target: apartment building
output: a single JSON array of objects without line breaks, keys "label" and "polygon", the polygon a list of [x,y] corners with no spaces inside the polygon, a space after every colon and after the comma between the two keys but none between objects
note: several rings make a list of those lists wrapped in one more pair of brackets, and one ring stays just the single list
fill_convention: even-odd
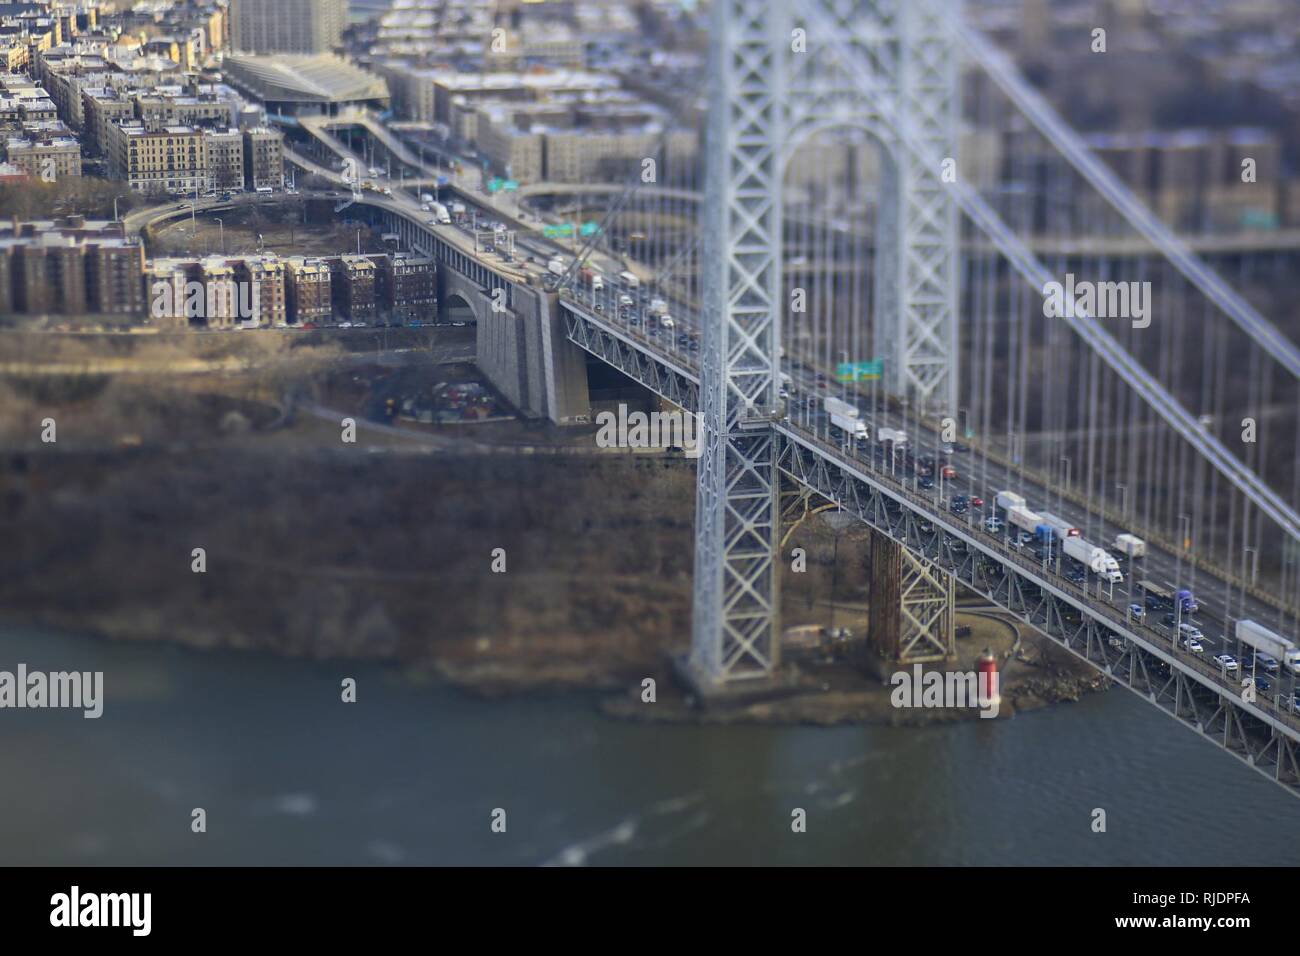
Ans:
[{"label": "apartment building", "polygon": [[369,257],[362,255],[346,255],[329,261],[333,271],[332,294],[335,314],[354,322],[360,321],[368,323],[374,319],[378,310],[378,267]]},{"label": "apartment building", "polygon": [[110,176],[125,181],[132,190],[148,193],[205,191],[210,187],[206,142],[203,130],[187,126],[175,126],[153,131],[147,129],[136,120],[109,125],[106,143]]},{"label": "apartment building", "polygon": [[144,308],[143,284],[144,258],[142,245],[123,236],[120,224],[72,217],[63,220],[0,224],[0,312],[38,315],[45,314],[142,316]]},{"label": "apartment building", "polygon": [[236,278],[250,290],[247,300],[252,312],[246,319],[259,326],[272,327],[284,324],[288,321],[288,309],[286,293],[286,264],[273,255],[237,259],[235,264]]},{"label": "apartment building", "polygon": [[77,140],[69,134],[34,129],[21,136],[10,136],[6,142],[6,161],[35,179],[46,182],[54,182],[82,175],[81,148]]},{"label": "apartment building", "polygon": [[382,281],[384,305],[394,319],[404,322],[431,319],[436,311],[436,266],[431,258],[400,253],[384,257],[380,272]]},{"label": "apartment building", "polygon": [[285,288],[289,319],[292,324],[321,323],[328,322],[332,315],[332,272],[328,265],[317,258],[291,257],[285,261]]},{"label": "apartment building", "polygon": [[249,189],[268,187],[278,190],[284,186],[284,159],[283,136],[279,131],[263,126],[257,126],[244,131],[245,181]]},{"label": "apartment building", "polygon": [[208,188],[218,191],[238,191],[243,189],[245,184],[244,136],[238,129],[204,129],[202,132],[208,181]]},{"label": "apartment building", "polygon": [[231,9],[232,21],[231,39],[234,50],[245,53],[326,53],[339,45],[346,18],[346,0],[233,0]]}]

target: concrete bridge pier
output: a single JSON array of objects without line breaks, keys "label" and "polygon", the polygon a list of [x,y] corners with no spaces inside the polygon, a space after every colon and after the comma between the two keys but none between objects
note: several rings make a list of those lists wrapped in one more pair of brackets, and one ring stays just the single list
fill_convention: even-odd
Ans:
[{"label": "concrete bridge pier", "polygon": [[590,420],[590,399],[587,382],[586,353],[566,338],[556,295],[524,284],[506,283],[485,287],[450,268],[439,269],[438,287],[440,316],[444,321],[471,320],[476,323],[476,357],[478,367],[498,391],[527,417],[548,419],[557,424],[576,424]]},{"label": "concrete bridge pier", "polygon": [[903,545],[886,534],[873,530],[871,534],[871,576],[869,646],[886,666],[942,661],[956,657],[954,618],[955,579],[938,565],[912,555]]}]

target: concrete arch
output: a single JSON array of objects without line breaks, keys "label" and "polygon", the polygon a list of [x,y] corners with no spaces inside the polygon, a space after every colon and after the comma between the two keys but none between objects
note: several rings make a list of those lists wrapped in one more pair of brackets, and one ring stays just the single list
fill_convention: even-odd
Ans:
[{"label": "concrete arch", "polygon": [[440,319],[445,322],[462,322],[478,324],[479,315],[471,298],[458,291],[451,291],[443,297],[440,310]]}]

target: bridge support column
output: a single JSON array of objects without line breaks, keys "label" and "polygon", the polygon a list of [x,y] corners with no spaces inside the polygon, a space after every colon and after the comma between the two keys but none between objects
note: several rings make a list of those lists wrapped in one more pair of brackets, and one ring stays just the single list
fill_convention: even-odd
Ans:
[{"label": "bridge support column", "polygon": [[779,413],[777,353],[781,318],[781,162],[784,50],[788,48],[788,6],[768,0],[720,0],[713,5],[712,114],[708,132],[706,210],[703,226],[703,335],[699,389],[703,451],[697,470],[693,627],[689,672],[701,690],[718,690],[744,682],[751,686],[771,682],[779,658],[779,581],[774,563],[779,533],[779,486],[773,418]]},{"label": "bridge support column", "polygon": [[892,664],[908,664],[946,660],[956,656],[954,621],[955,580],[940,567],[914,555],[888,535],[872,531],[871,542],[870,646],[881,659]]}]

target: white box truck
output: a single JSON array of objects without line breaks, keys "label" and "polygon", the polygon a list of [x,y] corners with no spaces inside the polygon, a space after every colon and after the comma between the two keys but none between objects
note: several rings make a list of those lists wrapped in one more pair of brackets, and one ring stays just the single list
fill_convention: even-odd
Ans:
[{"label": "white box truck", "polygon": [[878,429],[878,441],[882,443],[891,442],[896,450],[907,447],[907,439],[906,435],[903,431],[887,427],[882,427]]},{"label": "white box truck", "polygon": [[640,283],[638,278],[632,272],[624,271],[619,274],[619,278],[623,285],[631,289],[635,289],[639,288]]},{"label": "white box truck", "polygon": [[1063,541],[1062,549],[1065,554],[1084,565],[1088,570],[1110,581],[1117,583],[1124,579],[1115,559],[1102,548],[1079,537],[1068,537]]},{"label": "white box truck", "polygon": [[1080,533],[1079,529],[1066,520],[1046,511],[1041,514],[1042,523],[1050,527],[1054,537],[1058,540],[1063,540],[1067,537],[1078,537]]},{"label": "white box truck", "polygon": [[1257,664],[1267,658],[1282,662],[1293,673],[1300,673],[1300,649],[1294,643],[1257,623],[1250,620],[1243,619],[1238,621],[1235,628],[1236,637],[1254,650]]},{"label": "white box truck", "polygon": [[831,397],[824,398],[824,409],[828,414],[835,415],[848,419],[855,419],[860,418],[860,412],[858,408],[850,403]]},{"label": "white box truck", "polygon": [[547,268],[549,272],[558,276],[563,276],[567,268],[565,261],[562,256],[554,256],[548,261]]},{"label": "white box truck", "polygon": [[831,412],[830,417],[831,424],[847,433],[851,438],[864,440],[868,439],[868,431],[865,423],[855,417],[844,416]]},{"label": "white box truck", "polygon": [[1120,533],[1115,539],[1113,545],[1114,549],[1134,559],[1146,556],[1147,548],[1144,540],[1128,533]]},{"label": "white box truck", "polygon": [[1040,515],[1022,506],[1014,506],[1006,509],[1008,523],[1032,535],[1036,532],[1037,527],[1043,522]]},{"label": "white box truck", "polygon": [[1022,496],[1016,493],[1009,491],[1001,491],[995,497],[995,502],[998,507],[1008,511],[1013,507],[1025,508],[1026,504],[1026,499]]},{"label": "white box truck", "polygon": [[437,202],[431,202],[429,207],[433,213],[433,218],[440,224],[449,224],[451,220],[450,214],[446,206]]}]

